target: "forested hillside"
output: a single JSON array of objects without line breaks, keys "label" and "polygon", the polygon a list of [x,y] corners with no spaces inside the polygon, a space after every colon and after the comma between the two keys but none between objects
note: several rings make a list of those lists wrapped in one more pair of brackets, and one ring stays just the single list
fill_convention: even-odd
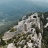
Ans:
[{"label": "forested hillside", "polygon": [[[48,22],[48,20],[45,18],[48,18],[48,12],[43,12],[45,13],[39,13],[40,19],[42,20],[43,24],[43,35],[42,39],[43,37],[42,42],[42,48],[48,48],[48,25],[46,28],[44,27]],[[42,15],[44,16],[41,16]]]}]

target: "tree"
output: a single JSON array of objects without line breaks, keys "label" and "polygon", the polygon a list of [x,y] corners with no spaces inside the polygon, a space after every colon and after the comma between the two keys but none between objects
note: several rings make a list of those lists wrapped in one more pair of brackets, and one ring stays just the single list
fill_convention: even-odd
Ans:
[{"label": "tree", "polygon": [[5,45],[6,45],[5,41],[2,40],[2,37],[1,39],[1,43],[0,44],[4,46]]},{"label": "tree", "polygon": [[16,28],[11,28],[10,32],[15,32],[16,30]]}]

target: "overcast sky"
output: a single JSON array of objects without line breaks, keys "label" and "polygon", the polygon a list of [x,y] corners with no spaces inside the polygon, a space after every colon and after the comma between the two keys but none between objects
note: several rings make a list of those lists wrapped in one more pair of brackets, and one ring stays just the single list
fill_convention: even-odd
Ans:
[{"label": "overcast sky", "polygon": [[[11,4],[18,3],[16,4],[20,3],[19,4],[23,2],[29,2],[30,4],[33,3],[38,5],[41,6],[46,6],[46,8],[48,4],[48,0],[0,0],[0,5],[4,4],[2,5],[7,4]],[[30,3],[30,2],[31,2],[31,3]]]},{"label": "overcast sky", "polygon": [[26,0],[29,1],[48,1],[48,0]]},{"label": "overcast sky", "polygon": [[48,2],[48,0],[0,0],[0,3],[4,2],[8,2],[17,1],[31,1],[34,2],[32,1],[37,2],[35,1],[42,2]]},{"label": "overcast sky", "polygon": [[[41,1],[45,2],[48,1],[48,0],[25,0],[28,1]],[[15,1],[13,0],[0,0],[1,1]],[[16,0],[14,0],[16,1],[18,1]],[[19,1],[21,0],[18,0]]]}]

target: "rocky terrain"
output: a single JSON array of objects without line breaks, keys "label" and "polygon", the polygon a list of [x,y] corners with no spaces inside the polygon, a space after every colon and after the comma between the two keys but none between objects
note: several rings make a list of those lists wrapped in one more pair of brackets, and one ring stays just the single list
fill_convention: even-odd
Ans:
[{"label": "rocky terrain", "polygon": [[[48,24],[47,16],[48,18],[48,13],[47,12],[43,13],[39,12],[40,13],[35,13],[30,16],[29,15],[27,19],[23,18],[21,22],[20,20],[18,23],[18,25],[16,25],[8,31],[4,33],[4,35],[0,40],[0,48],[48,48],[48,27],[47,22]],[[33,20],[32,15],[33,16],[36,16],[35,19],[37,16],[37,19],[35,20],[36,19]],[[31,21],[30,19],[31,19],[32,19]],[[13,36],[12,34],[13,32]],[[38,17],[38,16],[39,16],[40,17]],[[30,17],[31,17],[32,18],[30,18]],[[25,20],[25,21],[24,22],[24,20]],[[33,24],[32,25],[32,23],[33,23]],[[27,28],[26,29],[26,27],[27,27]],[[7,36],[8,35],[10,36]]]}]

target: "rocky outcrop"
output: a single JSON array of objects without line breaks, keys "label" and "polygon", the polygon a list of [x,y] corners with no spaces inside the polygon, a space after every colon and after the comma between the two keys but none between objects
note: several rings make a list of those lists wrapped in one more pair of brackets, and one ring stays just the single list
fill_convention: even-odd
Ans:
[{"label": "rocky outcrop", "polygon": [[[33,15],[27,17],[29,18],[25,19],[23,17],[22,21],[18,22],[18,25],[14,26],[15,27],[12,27],[16,29],[15,33],[15,39],[14,37],[12,42],[15,44],[16,48],[41,48],[41,43],[43,31],[43,25],[41,19],[40,21],[40,17],[38,17],[38,13],[34,13]],[[9,37],[11,40],[12,36],[11,35],[11,38]],[[16,35],[17,32],[19,34]],[[13,36],[12,32],[11,33]],[[10,37],[10,34],[9,35]]]}]

